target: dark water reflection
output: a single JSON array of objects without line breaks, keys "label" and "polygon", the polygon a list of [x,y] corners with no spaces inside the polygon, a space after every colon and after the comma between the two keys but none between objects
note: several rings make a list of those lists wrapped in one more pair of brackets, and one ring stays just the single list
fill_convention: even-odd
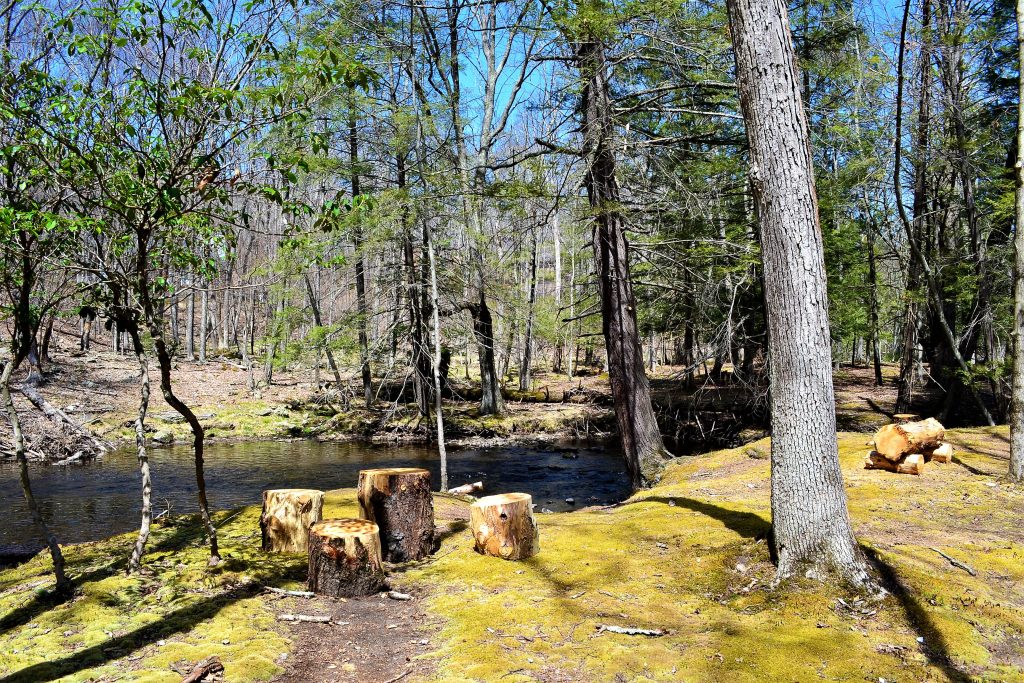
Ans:
[{"label": "dark water reflection", "polygon": [[[439,483],[439,467],[436,449],[420,446],[381,447],[354,443],[336,444],[301,441],[291,442],[215,443],[207,447],[206,472],[211,505],[220,510],[260,502],[263,489],[302,487],[329,489],[355,486],[359,469],[386,466],[418,466],[432,470],[435,488]],[[460,450],[449,453],[450,486],[483,480],[486,493],[520,491],[532,494],[536,505],[558,511],[574,508],[563,500],[568,497],[575,498],[575,506],[613,502],[629,496],[629,486],[619,451],[615,447],[582,443],[570,443],[554,447],[512,447]],[[139,504],[139,479],[133,450],[110,453],[101,461],[68,468],[32,465],[32,484],[36,495],[62,543],[91,541],[133,529],[137,523]],[[155,508],[162,511],[169,503],[176,515],[195,512],[194,473],[190,447],[177,446],[152,451]],[[7,460],[0,462],[0,498],[5,506],[0,524],[0,546],[32,543],[36,536],[19,487],[16,463]]]}]

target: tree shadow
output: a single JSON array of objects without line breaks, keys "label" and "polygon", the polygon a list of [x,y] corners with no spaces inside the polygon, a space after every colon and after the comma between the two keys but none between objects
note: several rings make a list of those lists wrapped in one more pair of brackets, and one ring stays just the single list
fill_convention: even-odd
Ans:
[{"label": "tree shadow", "polygon": [[951,659],[949,644],[920,601],[900,578],[894,567],[881,558],[875,550],[862,545],[861,549],[878,573],[885,587],[899,602],[915,632],[924,639],[921,650],[930,664],[941,669],[948,679],[954,683],[970,683],[973,679],[969,674],[958,667]]},{"label": "tree shadow", "polygon": [[95,581],[100,581],[113,575],[117,572],[117,566],[123,563],[120,559],[81,575],[71,577],[72,589],[66,592],[41,591],[29,602],[0,617],[0,633],[20,627],[30,622],[43,613],[73,599],[75,590],[87,583]]},{"label": "tree shadow", "polygon": [[206,599],[197,604],[179,609],[164,615],[159,621],[79,651],[66,657],[29,666],[0,679],[0,683],[42,683],[74,674],[89,668],[100,666],[131,653],[162,638],[186,631],[203,621],[211,618],[225,607],[239,600],[254,596],[263,588],[261,583],[252,583]]},{"label": "tree shadow", "polygon": [[698,500],[683,497],[653,496],[638,500],[631,504],[647,502],[653,502],[677,506],[708,516],[722,523],[729,529],[745,538],[770,540],[772,529],[770,522],[755,513],[733,510]]}]

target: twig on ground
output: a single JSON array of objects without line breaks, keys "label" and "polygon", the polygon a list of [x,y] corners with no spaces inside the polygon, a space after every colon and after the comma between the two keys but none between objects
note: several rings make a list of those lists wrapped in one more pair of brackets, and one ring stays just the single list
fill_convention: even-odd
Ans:
[{"label": "twig on ground", "polygon": [[964,563],[952,557],[935,547],[930,547],[929,549],[937,553],[952,564],[952,565],[965,571],[972,576],[977,576],[976,570]]},{"label": "twig on ground", "polygon": [[274,587],[266,586],[263,589],[272,593],[296,597],[309,598],[315,597],[315,593],[311,591],[291,590],[282,589]]},{"label": "twig on ground", "polygon": [[277,617],[279,621],[310,623],[331,623],[333,619],[329,616],[309,615],[297,614],[279,614]]},{"label": "twig on ground", "polygon": [[597,624],[598,635],[603,632],[609,632],[626,635],[640,635],[652,637],[658,637],[663,636],[667,633],[660,629],[646,629],[631,627],[622,627],[611,625],[607,625]]}]

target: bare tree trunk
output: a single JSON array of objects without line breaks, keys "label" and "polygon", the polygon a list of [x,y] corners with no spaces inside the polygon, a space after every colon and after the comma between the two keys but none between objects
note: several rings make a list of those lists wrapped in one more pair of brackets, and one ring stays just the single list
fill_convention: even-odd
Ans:
[{"label": "bare tree trunk", "polygon": [[838,455],[824,258],[806,116],[802,104],[786,5],[783,0],[727,0],[741,105],[747,129],[753,186],[760,221],[766,307],[769,332],[772,427],[771,471],[773,538],[778,560],[777,582],[808,568],[819,575],[832,572],[861,587],[871,582],[850,524]]},{"label": "bare tree trunk", "polygon": [[201,295],[200,331],[199,346],[199,363],[206,363],[207,359],[207,340],[209,321],[209,286],[205,282]]},{"label": "bare tree trunk", "polygon": [[195,293],[193,289],[189,294],[187,305],[186,338],[186,355],[190,361],[196,361],[195,346]]},{"label": "bare tree trunk", "polygon": [[533,331],[537,283],[537,235],[535,229],[531,229],[532,244],[531,251],[530,273],[527,318],[524,339],[523,357],[519,380],[519,387],[521,391],[529,391],[531,384],[531,378],[533,343]]},{"label": "bare tree trunk", "polygon": [[[303,273],[303,277],[306,287],[311,310],[313,314],[314,322],[319,328],[323,326],[319,304],[311,282],[307,273]],[[324,351],[336,383],[336,387],[340,390],[342,386],[342,380],[340,372],[329,344],[325,337],[324,346]]]},{"label": "bare tree trunk", "polygon": [[436,425],[440,464],[440,492],[448,492],[448,481],[447,458],[444,430],[442,388],[442,357],[438,289],[434,248],[430,229],[427,225],[424,234],[427,239],[427,250],[430,269],[431,291],[431,303],[433,323],[433,344],[434,348],[433,369]]},{"label": "bare tree trunk", "polygon": [[70,593],[72,584],[65,572],[64,558],[57,539],[46,523],[32,491],[25,446],[24,437],[10,391],[10,383],[15,365],[14,360],[9,360],[4,365],[0,380],[0,393],[11,424],[16,458],[18,463],[21,488],[32,519],[39,532],[45,540],[51,556],[56,582],[56,592],[62,594]]},{"label": "bare tree trunk", "polygon": [[[966,378],[971,376],[971,370],[960,351],[958,342],[945,312],[945,301],[934,272],[914,230],[903,203],[901,171],[902,149],[902,136],[897,132],[895,136],[895,146],[893,180],[897,208],[900,220],[906,234],[912,258],[917,260],[932,303],[932,308],[939,330],[956,365]],[[898,52],[895,127],[898,132],[902,128],[902,109],[904,78],[904,64],[906,37],[911,1],[907,0],[904,10]],[[994,426],[992,417],[972,382],[967,382],[967,388],[974,402],[987,425]]]},{"label": "bare tree trunk", "polygon": [[[365,405],[369,409],[373,402],[372,379],[369,355],[368,338],[368,309],[366,293],[365,266],[362,250],[362,227],[357,218],[354,236],[354,246],[356,254],[355,271],[355,278],[358,316],[358,337],[360,356],[361,375]],[[354,198],[360,194],[358,166],[358,137],[355,117],[351,116],[349,123],[349,135],[351,175],[351,191]]]},{"label": "bare tree trunk", "polygon": [[1019,75],[1019,90],[1017,137],[1018,157],[1015,166],[1016,194],[1016,231],[1014,239],[1014,323],[1013,327],[1014,347],[1014,359],[1012,383],[1010,431],[1011,429],[1011,445],[1009,475],[1012,481],[1024,484],[1024,228],[1024,163],[1020,157],[1024,148],[1024,0],[1017,0],[1016,13]]},{"label": "bare tree trunk", "polygon": [[152,514],[151,496],[152,492],[152,483],[146,442],[145,423],[150,397],[150,382],[148,362],[138,329],[137,325],[128,328],[139,367],[140,375],[140,393],[138,411],[135,424],[136,448],[142,487],[142,496],[141,519],[139,533],[128,563],[128,574],[139,572],[150,533]]},{"label": "bare tree trunk", "polygon": [[593,243],[601,300],[604,336],[608,357],[608,370],[619,431],[628,472],[635,487],[649,487],[659,480],[669,454],[664,446],[651,401],[649,381],[645,374],[636,316],[636,305],[630,277],[628,248],[616,174],[615,137],[605,45],[601,37],[592,35],[577,40],[574,47],[576,62],[585,81],[583,93],[583,133],[588,165],[585,181],[589,202],[595,221]]},{"label": "bare tree trunk", "polygon": [[869,227],[868,232],[867,246],[868,256],[870,299],[870,342],[875,381],[876,386],[882,386],[883,381],[880,345],[878,283],[874,234],[873,227]]}]

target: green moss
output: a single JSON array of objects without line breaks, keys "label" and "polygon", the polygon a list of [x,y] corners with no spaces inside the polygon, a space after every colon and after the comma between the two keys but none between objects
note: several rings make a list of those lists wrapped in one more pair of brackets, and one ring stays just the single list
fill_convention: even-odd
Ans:
[{"label": "green moss", "polygon": [[[426,597],[424,605],[437,631],[431,638],[434,681],[628,680],[632,681],[901,680],[1020,680],[1024,675],[1019,654],[1024,637],[1024,543],[1019,526],[1024,494],[999,479],[1006,429],[955,431],[957,464],[930,464],[921,478],[863,469],[868,436],[842,433],[838,447],[857,536],[898,590],[881,602],[867,602],[810,581],[770,590],[773,570],[768,554],[769,464],[746,451],[768,452],[768,440],[671,463],[660,486],[641,492],[621,507],[541,515],[541,552],[529,561],[512,563],[475,554],[469,532],[451,520],[468,517],[467,503],[443,495],[434,499],[437,518],[448,530],[434,560],[393,574],[394,585]],[[69,682],[100,678],[152,681],[178,681],[169,665],[220,654],[232,681],[268,680],[279,671],[280,656],[291,647],[260,597],[238,588],[253,581],[295,587],[305,571],[302,556],[267,556],[258,551],[257,508],[246,508],[234,517],[219,515],[226,562],[209,570],[194,521],[158,531],[146,560],[154,575],[128,578],[120,572],[130,536],[67,549],[72,574],[82,577],[75,601],[52,607],[38,591],[51,585],[44,556],[0,575],[0,616],[8,625],[0,636],[0,676],[16,673],[8,683],[67,675]],[[353,490],[330,492],[325,501],[325,517],[346,517],[357,512]],[[664,629],[667,635],[656,639],[599,632],[600,624]],[[933,547],[970,564],[977,576],[950,565]]]}]

